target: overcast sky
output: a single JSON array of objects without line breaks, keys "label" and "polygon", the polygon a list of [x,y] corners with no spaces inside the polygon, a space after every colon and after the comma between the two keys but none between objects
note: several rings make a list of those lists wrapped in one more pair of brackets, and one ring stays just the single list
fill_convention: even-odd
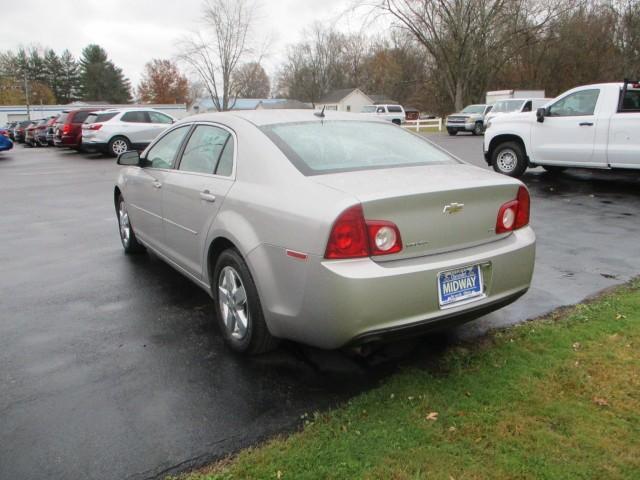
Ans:
[{"label": "overcast sky", "polygon": [[[96,43],[104,47],[113,62],[122,69],[134,87],[138,84],[144,64],[152,58],[173,58],[177,52],[177,41],[185,35],[200,28],[202,0],[67,0],[55,1],[33,0],[20,0],[2,8],[0,50],[15,49],[20,46],[34,46],[51,47],[59,53],[67,48],[78,58],[83,48],[90,43]],[[284,58],[286,46],[303,38],[303,31],[316,20],[344,31],[360,31],[364,20],[362,9],[354,14],[349,7],[354,0],[257,0],[259,7],[256,38],[272,38],[270,53],[263,63],[269,74],[273,75],[278,65]]]}]

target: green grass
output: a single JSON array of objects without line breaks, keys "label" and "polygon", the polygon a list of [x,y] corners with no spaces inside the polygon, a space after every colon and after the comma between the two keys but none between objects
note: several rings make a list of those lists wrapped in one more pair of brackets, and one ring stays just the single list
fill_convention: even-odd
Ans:
[{"label": "green grass", "polygon": [[188,480],[233,479],[360,479],[636,479],[640,478],[640,282],[636,281],[596,300],[508,330],[499,331],[471,345],[452,347],[436,368],[426,371],[412,367],[390,378],[378,388],[354,398],[345,405],[327,413],[311,415],[301,432],[271,441],[189,475]]}]

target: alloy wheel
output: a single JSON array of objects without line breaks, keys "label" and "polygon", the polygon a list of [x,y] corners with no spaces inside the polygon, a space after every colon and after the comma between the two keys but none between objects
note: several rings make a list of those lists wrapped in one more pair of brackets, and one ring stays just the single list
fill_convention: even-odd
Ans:
[{"label": "alloy wheel", "polygon": [[243,339],[247,334],[250,319],[250,315],[246,292],[244,285],[237,271],[231,266],[225,266],[220,273],[218,283],[218,296],[220,311],[224,325],[229,335],[233,338],[239,340]]},{"label": "alloy wheel", "polygon": [[127,151],[128,149],[127,142],[121,139],[117,139],[112,142],[112,150],[115,155],[118,155],[123,153]]},{"label": "alloy wheel", "polygon": [[118,214],[120,234],[122,242],[125,248],[129,246],[131,235],[131,230],[128,213],[125,204],[122,200],[119,205]]}]

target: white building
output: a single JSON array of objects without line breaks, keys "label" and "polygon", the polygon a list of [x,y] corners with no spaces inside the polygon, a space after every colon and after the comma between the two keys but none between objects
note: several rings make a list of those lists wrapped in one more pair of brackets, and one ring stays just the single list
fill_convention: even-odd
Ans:
[{"label": "white building", "polygon": [[57,115],[65,111],[69,111],[74,109],[91,107],[97,110],[115,108],[152,108],[168,114],[178,119],[187,116],[187,109],[185,104],[109,104],[98,102],[74,102],[66,105],[34,105],[30,107],[28,112],[26,105],[0,105],[0,126],[13,121],[32,120],[44,118]]},{"label": "white building", "polygon": [[354,112],[359,113],[364,106],[375,104],[372,99],[357,88],[336,90],[330,93],[321,99],[316,104],[316,109],[322,109],[347,112]]}]

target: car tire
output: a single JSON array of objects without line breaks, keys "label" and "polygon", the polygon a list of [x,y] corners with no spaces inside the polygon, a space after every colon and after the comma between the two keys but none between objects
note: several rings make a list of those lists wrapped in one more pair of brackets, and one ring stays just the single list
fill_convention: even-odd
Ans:
[{"label": "car tire", "polygon": [[391,122],[396,125],[400,126],[401,125],[401,121],[398,119],[392,119],[392,121]]},{"label": "car tire", "polygon": [[482,135],[484,131],[483,124],[482,122],[476,122],[474,128],[472,132],[472,134],[477,136]]},{"label": "car tire", "polygon": [[144,246],[138,242],[136,235],[131,224],[127,209],[126,204],[122,195],[118,195],[117,214],[120,237],[125,254],[132,254],[141,253],[146,250]]},{"label": "car tire", "polygon": [[492,153],[491,161],[494,171],[513,177],[521,177],[527,169],[528,163],[522,147],[518,142],[504,142],[495,147]]},{"label": "car tire", "polygon": [[108,154],[113,157],[116,157],[122,153],[126,151],[131,150],[131,144],[129,140],[125,137],[121,136],[116,136],[111,139],[108,144]]},{"label": "car tire", "polygon": [[456,130],[447,128],[447,131],[450,136],[454,136],[457,135],[458,131]]},{"label": "car tire", "polygon": [[271,335],[266,324],[257,289],[247,265],[239,253],[234,249],[227,249],[220,254],[216,261],[212,278],[212,290],[215,306],[216,319],[226,343],[231,349],[239,353],[254,355],[267,352],[277,347],[279,341]]},{"label": "car tire", "polygon": [[560,173],[566,170],[567,167],[557,166],[553,166],[547,165],[549,166],[542,165],[542,168],[548,172],[548,173],[555,174]]}]

